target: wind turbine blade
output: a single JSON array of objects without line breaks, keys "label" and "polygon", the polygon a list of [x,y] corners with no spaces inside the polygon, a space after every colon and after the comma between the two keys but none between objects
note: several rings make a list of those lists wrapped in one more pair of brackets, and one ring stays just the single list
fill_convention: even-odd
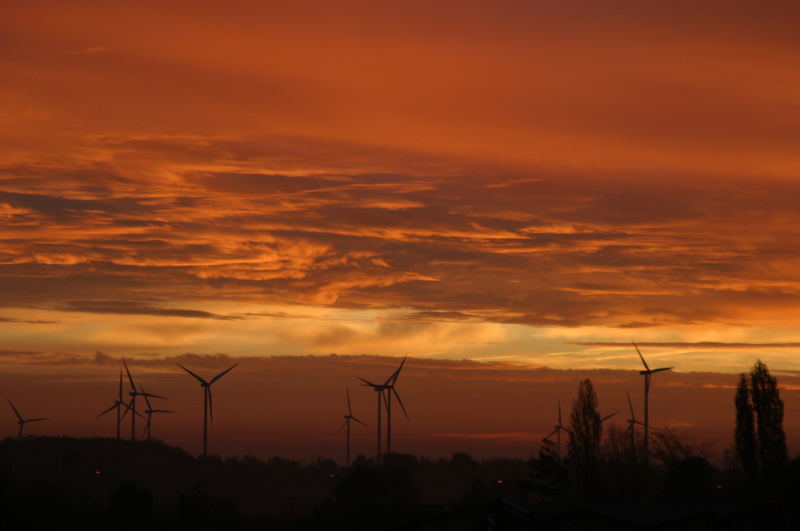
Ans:
[{"label": "wind turbine blade", "polygon": [[552,436],[557,434],[558,430],[559,429],[556,429],[554,430],[546,436],[543,438],[548,439]]},{"label": "wind turbine blade", "polygon": [[348,421],[346,419],[341,426],[338,428],[336,432],[337,434],[340,433],[343,428],[347,425]]},{"label": "wind turbine blade", "polygon": [[208,384],[208,382],[190,370],[178,363],[176,363],[176,364],[199,381],[200,382],[204,384]]},{"label": "wind turbine blade", "polygon": [[650,369],[648,365],[638,347],[635,342],[632,342],[642,362],[646,369],[647,370],[649,371]]},{"label": "wind turbine blade", "polygon": [[140,393],[145,399],[147,407],[147,409],[152,409],[152,406],[150,401],[149,400],[147,392],[146,394],[145,392],[142,384],[140,384],[141,393]]},{"label": "wind turbine blade", "polygon": [[98,413],[97,417],[100,417],[104,415],[118,407],[120,406],[118,405],[120,404],[116,403],[110,407],[99,414]]},{"label": "wind turbine blade", "polygon": [[145,425],[142,431],[142,434],[146,434],[151,425],[151,415],[148,415],[146,424]]},{"label": "wind turbine blade", "polygon": [[153,413],[175,413],[175,411],[169,410],[165,410],[158,409],[154,410],[151,410],[148,412]]},{"label": "wind turbine blade", "polygon": [[634,409],[633,407],[631,398],[629,393],[627,389],[626,390],[627,400],[628,400],[630,412],[631,414],[631,418],[635,420],[635,416]]},{"label": "wind turbine blade", "polygon": [[35,422],[40,421],[49,420],[49,418],[33,418],[31,419],[26,419],[25,422]]},{"label": "wind turbine blade", "polygon": [[16,415],[19,420],[24,420],[19,412],[9,398],[7,398],[7,400],[12,408]]},{"label": "wind turbine blade", "polygon": [[22,417],[14,405],[10,400],[8,397],[7,399],[9,403],[16,415],[19,421],[24,419]]},{"label": "wind turbine blade", "polygon": [[405,408],[403,403],[399,395],[393,386],[390,390],[390,393],[393,393],[401,407],[402,410],[407,419],[410,420],[410,419]]},{"label": "wind turbine blade", "polygon": [[614,413],[607,415],[601,419],[601,423],[611,418],[617,414],[617,412],[614,412]]},{"label": "wind turbine blade", "polygon": [[212,384],[218,380],[226,374],[237,366],[238,366],[238,363],[235,364],[216,376],[210,380],[209,384]]},{"label": "wind turbine blade", "polygon": [[673,369],[675,367],[667,367],[665,368],[661,368],[655,369],[649,372],[653,373],[665,371]]},{"label": "wind turbine blade", "polygon": [[128,411],[129,411],[144,419],[145,417],[137,411],[133,409],[130,403],[127,403],[123,402],[122,404],[127,408],[121,417],[121,421],[124,418]]},{"label": "wind turbine blade", "polygon": [[387,385],[391,382],[392,385],[394,385],[399,376],[400,373],[403,368],[405,361],[406,363],[407,356],[405,356],[401,362],[400,366],[394,371],[386,381],[383,385]]},{"label": "wind turbine blade", "polygon": [[119,379],[118,398],[119,401],[122,402],[123,392],[123,378],[122,369],[120,369]]},{"label": "wind turbine blade", "polygon": [[150,393],[137,393],[141,396],[149,397],[154,398],[162,399],[166,399],[167,398],[163,396]]},{"label": "wind turbine blade", "polygon": [[213,423],[213,404],[211,388],[210,386],[205,388],[208,395],[209,413],[209,418],[211,423]]},{"label": "wind turbine blade", "polygon": [[375,384],[363,378],[359,377],[358,378],[358,379],[365,383],[368,386],[374,387],[378,387],[377,384]]},{"label": "wind turbine blade", "polygon": [[137,391],[133,378],[125,360],[123,358],[122,361],[130,383],[131,389],[134,393]]},{"label": "wind turbine blade", "polygon": [[348,415],[352,417],[352,412],[351,401],[349,393],[349,388],[346,387],[346,391],[348,410]]},{"label": "wind turbine blade", "polygon": [[350,419],[366,427],[371,429],[371,427],[365,423],[356,418],[351,416]]}]

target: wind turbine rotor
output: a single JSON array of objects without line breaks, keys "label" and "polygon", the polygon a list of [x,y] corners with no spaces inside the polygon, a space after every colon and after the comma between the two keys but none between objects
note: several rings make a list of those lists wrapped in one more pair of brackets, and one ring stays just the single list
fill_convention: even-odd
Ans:
[{"label": "wind turbine rotor", "polygon": [[391,389],[390,387],[390,397],[392,392],[393,393],[401,407],[402,410],[408,421],[410,418],[399,395],[393,386]]},{"label": "wind turbine rotor", "polygon": [[100,417],[119,407],[119,403],[116,403],[110,407],[97,415],[97,417]]},{"label": "wind turbine rotor", "polygon": [[136,384],[135,386],[134,380],[125,360],[123,358],[122,360],[123,364],[129,380],[132,392],[136,394]]},{"label": "wind turbine rotor", "polygon": [[238,363],[236,363],[224,371],[220,373],[211,379],[208,383],[210,385],[212,384],[221,378],[226,374],[237,366],[238,366]]},{"label": "wind turbine rotor", "polygon": [[199,376],[195,373],[183,366],[179,363],[175,363],[181,368],[195,378],[203,385],[208,385],[210,384],[206,380]]},{"label": "wind turbine rotor", "polygon": [[646,370],[646,371],[650,372],[650,369],[642,354],[637,345],[635,342],[632,342]]},{"label": "wind turbine rotor", "polygon": [[19,420],[23,420],[23,418],[19,412],[9,398],[7,398],[7,400],[12,408],[16,415]]}]

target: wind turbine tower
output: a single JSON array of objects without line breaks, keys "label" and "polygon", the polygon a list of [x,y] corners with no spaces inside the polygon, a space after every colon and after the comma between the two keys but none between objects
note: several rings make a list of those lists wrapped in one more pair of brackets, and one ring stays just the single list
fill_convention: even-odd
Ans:
[{"label": "wind turbine tower", "polygon": [[128,409],[128,405],[123,400],[123,378],[122,369],[120,369],[118,393],[118,396],[113,405],[96,416],[100,417],[116,409],[116,437],[118,441],[121,437],[120,430],[122,417],[121,416],[121,409],[123,406]]},{"label": "wind turbine tower", "polygon": [[403,368],[407,358],[407,356],[403,358],[403,359],[399,367],[387,380],[384,384],[387,392],[384,396],[386,400],[387,416],[387,453],[392,453],[392,394],[396,397],[407,420],[410,420],[403,403],[395,387],[398,378]]},{"label": "wind turbine tower", "polygon": [[547,437],[549,440],[549,437],[555,434],[556,436],[556,442],[557,456],[560,461],[561,457],[561,432],[563,431],[569,434],[571,431],[563,425],[562,420],[562,413],[560,399],[558,402],[558,424],[554,426],[554,430]]},{"label": "wind turbine tower", "polygon": [[141,385],[140,383],[141,395],[144,396],[147,407],[145,411],[146,415],[146,423],[144,431],[146,435],[146,440],[151,441],[152,415],[155,413],[175,413],[171,410],[153,409],[152,405],[149,399],[149,394],[145,393],[142,383]]},{"label": "wind turbine tower", "polygon": [[673,367],[650,369],[647,363],[635,342],[633,344],[645,368],[645,370],[640,371],[640,374],[644,376],[644,436],[643,445],[644,461],[646,465],[649,463],[649,393],[652,375],[656,373],[672,369]]},{"label": "wind turbine tower", "polygon": [[122,361],[130,383],[131,391],[128,393],[131,398],[130,404],[126,406],[135,414],[132,414],[131,429],[131,440],[136,440],[136,415],[143,417],[136,410],[136,396],[142,396],[163,399],[165,399],[165,397],[153,394],[141,392],[137,391],[135,382],[124,358]]},{"label": "wind turbine tower", "polygon": [[628,428],[626,430],[629,434],[632,459],[635,463],[636,459],[636,425],[642,425],[644,424],[636,419],[634,410],[629,392],[626,390],[627,399],[628,399],[630,413],[631,417],[627,420],[628,424]]},{"label": "wind turbine tower", "polygon": [[344,422],[337,431],[337,434],[344,427],[346,427],[346,465],[348,468],[350,464],[351,434],[350,422],[354,421],[366,427],[370,427],[352,415],[352,410],[349,389],[346,388],[346,392],[348,412],[344,417]]},{"label": "wind turbine tower", "polygon": [[377,399],[376,462],[379,466],[382,455],[382,408],[385,403],[387,409],[387,428],[388,450],[391,451],[391,395],[394,394],[401,406],[405,415],[408,419],[407,413],[398,393],[393,387],[404,365],[406,357],[404,358],[400,365],[386,380],[383,384],[377,384],[360,377],[358,379],[362,381],[364,386],[371,387],[377,394]]},{"label": "wind turbine tower", "polygon": [[206,380],[180,364],[176,364],[200,382],[201,389],[203,387],[204,399],[203,426],[203,458],[207,458],[208,426],[209,418],[213,424],[213,403],[211,389],[213,384],[238,365],[238,362],[224,371],[216,375],[210,380]]}]

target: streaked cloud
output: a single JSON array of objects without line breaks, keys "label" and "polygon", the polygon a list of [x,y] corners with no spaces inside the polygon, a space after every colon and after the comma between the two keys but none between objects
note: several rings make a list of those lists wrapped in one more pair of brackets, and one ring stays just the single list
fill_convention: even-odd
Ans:
[{"label": "streaked cloud", "polygon": [[[730,4],[712,17],[692,4],[663,6],[631,2],[614,13],[593,3],[463,3],[457,12],[431,2],[312,4],[234,2],[224,9],[207,2],[194,3],[189,21],[182,6],[144,1],[124,11],[106,2],[8,7],[0,23],[5,42],[0,110],[0,321],[9,350],[44,352],[151,352],[224,351],[236,356],[281,353],[295,355],[411,352],[420,356],[514,360],[560,368],[623,368],[629,361],[615,345],[635,339],[686,370],[738,371],[756,349],[787,370],[798,368],[792,350],[800,341],[794,316],[800,290],[798,150],[798,80],[793,5],[776,11]],[[178,41],[169,27],[184,28]]]},{"label": "streaked cloud", "polygon": [[[800,348],[800,342],[753,343],[719,342],[705,341],[707,342],[638,342],[639,346],[662,348],[690,348],[707,350],[712,349],[734,349],[738,350],[745,349],[769,349]],[[576,345],[586,346],[631,348],[631,343],[613,342],[577,342]]]}]

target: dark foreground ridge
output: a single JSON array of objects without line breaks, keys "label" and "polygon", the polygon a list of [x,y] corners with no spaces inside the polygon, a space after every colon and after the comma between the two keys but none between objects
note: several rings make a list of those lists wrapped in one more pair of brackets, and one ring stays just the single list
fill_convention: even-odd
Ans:
[{"label": "dark foreground ridge", "polygon": [[454,453],[451,459],[434,460],[390,453],[379,469],[369,460],[359,456],[349,470],[323,458],[306,465],[276,457],[264,462],[251,457],[196,459],[180,449],[157,442],[122,441],[102,438],[29,437],[0,442],[0,514],[3,529],[204,530],[396,529],[401,530],[650,529],[792,529],[800,516],[800,467],[793,461],[780,488],[769,492],[695,458],[688,458],[635,477],[629,471],[597,470],[595,492],[559,483],[565,478],[561,463],[543,454],[529,461],[502,459],[479,462],[464,454]]}]

